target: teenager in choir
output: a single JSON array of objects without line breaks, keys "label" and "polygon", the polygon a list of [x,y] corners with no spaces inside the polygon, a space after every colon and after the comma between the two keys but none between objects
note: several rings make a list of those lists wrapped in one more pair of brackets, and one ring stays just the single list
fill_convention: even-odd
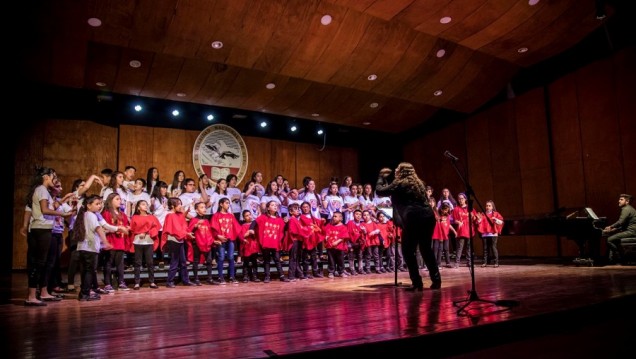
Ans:
[{"label": "teenager in choir", "polygon": [[183,210],[186,216],[186,220],[189,220],[191,218],[196,217],[196,212],[194,208],[194,203],[201,202],[208,203],[209,199],[207,193],[198,191],[195,182],[195,180],[191,178],[184,179],[184,189],[179,198],[181,201]]},{"label": "teenager in choir", "polygon": [[103,199],[104,197],[104,192],[111,179],[114,172],[112,169],[108,168],[104,168],[100,173],[100,181],[101,186],[100,195]]},{"label": "teenager in choir", "polygon": [[442,260],[442,256],[444,256],[445,262],[447,268],[452,268],[450,258],[449,233],[452,232],[456,235],[456,231],[451,225],[450,221],[451,210],[449,205],[444,202],[438,210],[436,227],[435,227],[432,238],[433,240],[433,250],[436,255],[437,265],[441,267]]},{"label": "teenager in choir", "polygon": [[185,239],[194,239],[194,235],[188,231],[188,226],[186,220],[186,215],[180,199],[172,197],[168,201],[168,213],[166,216],[162,234],[164,238],[165,245],[170,257],[170,265],[168,273],[166,286],[169,288],[175,288],[174,280],[176,276],[179,271],[182,283],[186,286],[195,286],[189,281],[187,263],[186,265]]},{"label": "teenager in choir", "polygon": [[53,209],[60,214],[56,216],[52,216],[54,223],[52,230],[52,240],[47,258],[46,274],[48,277],[48,292],[52,294],[63,292],[62,285],[62,280],[60,264],[61,251],[63,243],[63,233],[65,229],[65,222],[63,214],[68,212],[72,212],[75,210],[69,203],[75,195],[71,192],[62,197],[62,186],[58,178],[51,192],[53,200]]},{"label": "teenager in choir", "polygon": [[367,183],[363,186],[363,190],[360,194],[361,200],[361,210],[367,210],[374,214],[376,213],[376,209],[375,194],[372,185]]},{"label": "teenager in choir", "polygon": [[130,225],[130,229],[135,256],[134,259],[134,290],[139,290],[141,286],[141,281],[140,276],[142,264],[145,260],[151,290],[159,287],[155,284],[154,270],[153,253],[159,245],[159,236],[161,229],[161,224],[157,218],[149,213],[149,203],[145,200],[141,200],[136,203]]},{"label": "teenager in choir", "polygon": [[128,198],[128,192],[124,185],[124,173],[115,171],[112,175],[110,181],[106,187],[102,194],[102,201],[106,201],[106,200],[111,193],[115,193],[119,195],[121,200],[121,206],[120,210],[124,213],[126,213],[126,202]]},{"label": "teenager in choir", "polygon": [[[355,210],[354,212],[353,219],[346,224],[349,232],[350,243],[350,247],[348,250],[349,269],[352,275],[362,274],[366,274],[363,268],[363,254],[366,247],[365,234],[361,228],[362,220],[362,210]],[[357,268],[354,264],[354,260],[357,260]]]},{"label": "teenager in choir", "polygon": [[278,186],[277,181],[273,180],[268,183],[264,194],[261,198],[261,212],[266,213],[267,202],[273,201],[277,203],[278,215],[281,216],[281,203],[280,199],[278,195]]},{"label": "teenager in choir", "polygon": [[262,214],[252,222],[250,229],[250,234],[256,234],[263,254],[265,278],[263,283],[268,283],[271,281],[270,276],[270,270],[271,260],[273,259],[282,282],[289,282],[289,280],[284,274],[280,259],[280,254],[281,244],[283,239],[285,223],[278,213],[278,203],[275,201],[271,201],[266,204],[266,212]]},{"label": "teenager in choir", "polygon": [[155,167],[150,167],[147,171],[146,183],[146,187],[144,189],[145,192],[150,195],[152,192],[158,181],[160,181],[159,170]]},{"label": "teenager in choir", "polygon": [[[330,187],[331,183],[336,182],[334,183],[339,183],[339,178],[334,176],[335,177],[331,177],[326,187],[322,188],[319,192],[319,195],[321,199],[324,199],[325,196],[329,194]],[[309,179],[311,178],[309,177],[305,177]],[[305,183],[304,181],[303,184]],[[304,188],[303,191],[304,193]]]},{"label": "teenager in choir", "polygon": [[453,196],[448,188],[443,188],[441,197],[437,203],[437,208],[440,209],[440,208],[443,203],[447,203],[449,206],[451,211],[457,204],[457,203]]},{"label": "teenager in choir", "polygon": [[470,248],[471,244],[470,239],[472,233],[473,237],[477,232],[477,228],[473,225],[477,222],[477,214],[474,208],[470,216],[473,224],[469,220],[469,213],[466,195],[463,193],[458,193],[458,205],[454,207],[451,213],[452,217],[452,221],[456,228],[457,236],[456,234],[457,243],[456,262],[455,266],[457,269],[460,265],[464,247],[466,247],[466,251],[467,265],[470,266],[472,248]]},{"label": "teenager in choir", "polygon": [[343,181],[338,190],[338,192],[343,198],[350,195],[350,190],[352,183],[353,185],[353,181],[352,177],[348,175],[343,178]]},{"label": "teenager in choir", "polygon": [[256,193],[256,197],[257,195],[260,199],[264,194],[265,192],[265,188],[262,182],[263,182],[263,177],[262,173],[258,171],[253,171],[250,180],[253,181],[255,186],[254,190]]},{"label": "teenager in choir", "polygon": [[218,277],[214,284],[226,284],[223,272],[223,265],[226,257],[228,261],[228,281],[233,284],[238,284],[235,275],[235,264],[234,259],[235,241],[239,236],[241,232],[241,226],[230,210],[230,202],[229,198],[225,197],[219,200],[218,209],[211,219],[211,227],[214,241],[220,241],[220,244],[216,246],[217,254],[217,267]]},{"label": "teenager in choir", "polygon": [[310,236],[303,243],[303,250],[302,254],[303,262],[303,268],[304,276],[312,280],[314,277],[323,278],[322,268],[319,268],[319,263],[318,259],[319,255],[318,250],[318,244],[323,242],[323,221],[313,216],[311,212],[311,205],[307,202],[304,202],[300,205],[301,213],[299,220],[303,226],[309,227],[313,230]]},{"label": "teenager in choir", "polygon": [[134,213],[134,210],[138,201],[143,200],[150,203],[150,194],[145,192],[146,185],[146,181],[142,178],[138,178],[138,179],[134,181],[133,189],[128,193],[128,197],[126,202],[127,204],[127,210],[126,212],[130,219]]},{"label": "teenager in choir", "polygon": [[489,256],[492,252],[493,264],[495,268],[499,267],[497,243],[498,237],[501,233],[504,223],[504,219],[501,214],[497,211],[493,200],[487,201],[485,206],[486,212],[484,213],[479,213],[477,221],[478,230],[481,236],[484,250],[484,261],[481,267],[486,267],[489,262]]},{"label": "teenager in choir", "polygon": [[258,264],[257,260],[260,249],[260,245],[253,231],[250,233],[250,227],[253,221],[252,212],[248,210],[244,210],[242,213],[243,222],[241,226],[241,233],[240,238],[242,242],[240,246],[240,254],[243,258],[243,283],[254,282],[261,282],[258,278]]},{"label": "teenager in choir", "polygon": [[343,199],[344,204],[343,208],[344,222],[346,225],[349,221],[353,219],[353,214],[355,210],[361,210],[362,204],[361,199],[358,193],[358,188],[356,184],[352,184],[349,191],[349,195],[346,195]]},{"label": "teenager in choir", "polygon": [[194,234],[194,240],[192,244],[193,256],[193,265],[194,285],[201,286],[198,273],[199,264],[202,259],[205,264],[208,276],[207,280],[208,284],[214,284],[212,273],[213,268],[212,261],[212,257],[215,250],[215,246],[221,246],[220,238],[215,241],[212,228],[212,224],[208,218],[206,204],[198,201],[195,205],[196,216],[190,220],[188,227],[188,231]]},{"label": "teenager in choir", "polygon": [[153,190],[150,197],[149,208],[149,212],[157,219],[160,224],[160,231],[158,236],[159,240],[155,250],[156,257],[159,265],[162,266],[164,258],[162,249],[164,244],[162,241],[162,232],[166,216],[168,212],[168,199],[167,195],[168,191],[168,184],[162,181],[158,181]]},{"label": "teenager in choir", "polygon": [[81,289],[77,299],[81,301],[91,301],[100,299],[99,293],[91,293],[91,289],[97,287],[97,268],[98,254],[102,249],[109,250],[113,247],[107,239],[101,224],[99,223],[97,215],[102,210],[102,200],[100,196],[96,195],[91,195],[85,199],[76,219],[74,228],[73,235],[78,244],[78,250],[80,261],[80,265],[82,276]]},{"label": "teenager in choir", "polygon": [[349,237],[349,232],[347,228],[343,223],[343,214],[340,212],[334,212],[331,219],[330,223],[326,225],[324,230],[325,234],[325,246],[327,250],[329,260],[328,269],[329,274],[328,275],[329,278],[334,278],[334,276],[343,277],[349,277],[345,270],[344,255],[348,249],[347,244]]},{"label": "teenager in choir", "polygon": [[303,224],[300,220],[300,208],[298,204],[294,203],[288,206],[289,218],[287,225],[286,238],[284,250],[288,251],[289,255],[289,260],[288,277],[290,281],[295,281],[298,279],[307,279],[302,269],[302,263],[303,243],[308,240],[309,240],[314,231],[314,224],[308,226]]},{"label": "teenager in choir", "polygon": [[344,202],[341,196],[338,191],[338,183],[332,182],[329,187],[329,192],[324,198],[322,204],[327,213],[327,221],[330,221],[332,217],[334,212],[342,212],[342,208],[344,207]]},{"label": "teenager in choir", "polygon": [[255,181],[250,181],[245,184],[241,198],[242,209],[244,214],[244,211],[250,211],[252,219],[254,219],[261,215],[261,209],[260,198],[257,191],[257,187]]},{"label": "teenager in choir", "polygon": [[287,203],[287,200],[289,193],[283,186],[284,184],[284,177],[281,175],[277,175],[275,179],[277,186],[277,192],[275,193],[278,197],[280,202],[280,213],[283,218],[287,217],[289,214]]},{"label": "teenager in choir", "polygon": [[[27,238],[28,242],[27,262],[28,266],[28,294],[24,304],[28,306],[42,306],[47,305],[41,301],[48,301],[57,300],[57,297],[53,296],[48,292],[45,271],[47,258],[52,241],[52,230],[54,223],[53,217],[45,217],[45,215],[52,216],[57,216],[61,215],[65,218],[73,214],[70,212],[61,214],[52,209],[53,200],[49,191],[54,188],[54,181],[57,177],[55,170],[48,168],[39,168],[34,178],[27,200],[27,206],[31,208],[31,213],[32,219],[30,228],[30,234]],[[36,290],[40,287],[40,300],[36,296]]]},{"label": "teenager in choir", "polygon": [[[209,204],[212,214],[216,213],[220,207],[219,206],[221,199],[225,198],[229,200],[230,198],[227,191],[227,182],[225,178],[218,178],[216,184],[214,192],[210,198],[209,196]],[[231,214],[231,209],[230,212]]]},{"label": "teenager in choir", "polygon": [[178,198],[182,193],[184,189],[185,184],[184,182],[185,178],[185,174],[183,170],[179,170],[174,173],[174,175],[171,184],[169,184],[168,189],[168,196],[171,197],[176,197]]},{"label": "teenager in choir", "polygon": [[[199,175],[196,191],[201,195],[204,191],[208,197],[208,201],[206,204],[206,214],[210,216],[213,212],[213,208],[214,204],[212,202],[216,192],[216,185],[213,185],[212,182],[206,174]],[[218,205],[218,202],[215,204]]]},{"label": "teenager in choir", "polygon": [[105,221],[111,225],[119,228],[124,227],[123,229],[107,233],[106,236],[112,247],[109,251],[105,252],[104,290],[110,293],[115,291],[111,282],[114,269],[118,285],[118,290],[129,291],[125,283],[124,276],[124,255],[129,249],[130,242],[128,239],[128,231],[127,229],[130,225],[127,215],[120,210],[121,201],[120,194],[112,193],[105,199],[102,215]]},{"label": "teenager in choir", "polygon": [[241,189],[237,188],[238,180],[236,175],[232,174],[228,174],[226,178],[227,186],[227,194],[230,199],[231,203],[231,211],[234,215],[237,220],[240,220],[241,216]]},{"label": "teenager in choir", "polygon": [[124,178],[123,185],[127,191],[128,192],[129,192],[133,191],[136,175],[136,168],[133,166],[127,165],[123,173],[124,174]]},{"label": "teenager in choir", "polygon": [[301,206],[304,201],[299,198],[299,190],[294,188],[295,189],[290,189],[289,194],[287,198],[287,204],[288,206],[295,203],[299,205],[299,207]]},{"label": "teenager in choir", "polygon": [[370,211],[366,210],[362,212],[362,222],[359,227],[364,234],[365,240],[365,249],[364,253],[365,263],[365,274],[371,274],[371,261],[373,261],[375,270],[378,274],[386,272],[380,260],[379,252],[380,240],[380,230],[373,219]]}]

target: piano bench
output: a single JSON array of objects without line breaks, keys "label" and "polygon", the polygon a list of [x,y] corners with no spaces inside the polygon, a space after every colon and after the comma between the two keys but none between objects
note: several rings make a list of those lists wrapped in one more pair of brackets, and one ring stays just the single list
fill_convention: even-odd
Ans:
[{"label": "piano bench", "polygon": [[621,245],[623,252],[623,261],[625,264],[630,263],[636,263],[636,237],[625,238],[621,239]]}]

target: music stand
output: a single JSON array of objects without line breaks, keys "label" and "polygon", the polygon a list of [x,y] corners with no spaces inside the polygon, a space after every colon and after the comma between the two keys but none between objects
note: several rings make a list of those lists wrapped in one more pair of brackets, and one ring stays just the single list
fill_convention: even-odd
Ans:
[{"label": "music stand", "polygon": [[[477,198],[468,180],[468,174],[466,170],[464,176],[457,166],[458,158],[446,151],[445,156],[449,158],[453,167],[465,186],[465,192],[468,208],[469,239],[467,244],[470,257],[470,264],[469,269],[471,276],[471,289],[468,293],[468,298],[461,300],[453,301],[453,305],[460,308],[456,312],[458,316],[471,316],[466,308],[473,302],[478,302],[491,304],[497,306],[506,307],[510,308],[519,304],[516,300],[497,300],[495,301],[482,299],[477,295],[474,268],[475,261],[473,247],[473,225],[472,220],[473,204],[473,197],[484,214],[485,212],[484,208]],[[484,216],[487,221],[492,225],[494,225],[488,216]]]}]

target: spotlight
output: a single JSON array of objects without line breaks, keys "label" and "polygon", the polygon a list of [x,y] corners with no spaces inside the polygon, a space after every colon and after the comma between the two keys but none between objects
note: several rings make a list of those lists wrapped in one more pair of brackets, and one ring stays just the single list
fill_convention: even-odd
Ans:
[{"label": "spotlight", "polygon": [[319,135],[321,135],[325,132],[321,129],[317,131],[318,136]]},{"label": "spotlight", "polygon": [[135,105],[134,108],[135,111],[138,112],[142,111],[143,107],[140,105]]},{"label": "spotlight", "polygon": [[172,115],[175,117],[179,116],[179,111],[175,109],[175,110],[172,111]]},{"label": "spotlight", "polygon": [[215,117],[211,114],[208,114],[206,118],[207,118],[208,121],[212,121],[214,118]]},{"label": "spotlight", "polygon": [[264,121],[260,123],[260,125],[263,129],[264,128],[267,126],[267,122]]},{"label": "spotlight", "polygon": [[296,126],[292,126],[290,129],[291,132],[293,132],[297,131],[297,127]]},{"label": "spotlight", "polygon": [[601,20],[602,20],[606,17],[605,6],[605,0],[597,0],[595,1],[596,5],[596,19]]}]

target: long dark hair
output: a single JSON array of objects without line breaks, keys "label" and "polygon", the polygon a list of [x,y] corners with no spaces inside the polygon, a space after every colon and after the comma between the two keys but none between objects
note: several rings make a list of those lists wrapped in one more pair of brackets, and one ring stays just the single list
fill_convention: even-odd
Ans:
[{"label": "long dark hair", "polygon": [[158,169],[155,167],[150,167],[147,172],[146,185],[146,191],[149,195],[150,194],[153,188],[153,180],[154,182],[153,174],[153,170],[157,170],[158,175],[156,180],[158,184],[160,178]]},{"label": "long dark hair", "polygon": [[47,175],[52,177],[56,173],[54,169],[48,167],[44,167],[36,166],[35,169],[34,176],[32,177],[30,189],[25,200],[26,205],[32,208],[32,198],[36,188],[43,184],[44,182],[43,176]]},{"label": "long dark hair", "polygon": [[75,242],[79,242],[84,241],[86,235],[85,220],[85,214],[87,211],[88,205],[92,203],[97,200],[101,200],[101,196],[97,195],[89,195],[84,201],[77,215],[77,217],[73,227],[72,236],[72,240]]}]

